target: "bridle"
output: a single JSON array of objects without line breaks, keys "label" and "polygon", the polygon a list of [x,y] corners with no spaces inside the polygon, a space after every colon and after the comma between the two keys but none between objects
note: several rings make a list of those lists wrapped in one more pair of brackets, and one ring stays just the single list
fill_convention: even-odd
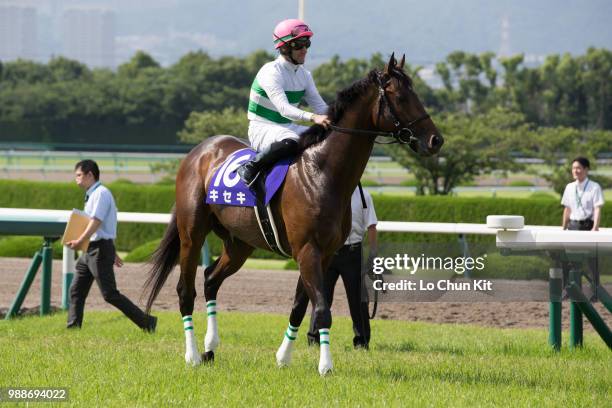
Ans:
[{"label": "bridle", "polygon": [[404,125],[401,122],[393,106],[389,101],[386,91],[389,82],[383,82],[380,72],[377,76],[377,83],[379,95],[378,106],[378,112],[375,127],[379,129],[380,123],[380,119],[386,107],[389,114],[395,127],[395,131],[367,130],[349,128],[345,128],[334,125],[329,125],[329,128],[335,131],[352,134],[374,135],[393,138],[394,140],[386,143],[380,142],[376,142],[383,144],[390,144],[394,143],[407,144],[418,142],[418,138],[414,134],[412,127],[418,123],[431,117],[427,113]]}]

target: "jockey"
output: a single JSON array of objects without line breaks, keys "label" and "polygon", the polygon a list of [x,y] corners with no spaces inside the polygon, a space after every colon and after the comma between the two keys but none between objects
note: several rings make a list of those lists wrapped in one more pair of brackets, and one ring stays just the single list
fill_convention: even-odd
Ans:
[{"label": "jockey", "polygon": [[[251,146],[259,152],[252,161],[247,162],[236,170],[241,178],[249,188],[261,171],[265,171],[275,162],[290,155],[298,153],[299,134],[308,128],[293,123],[293,121],[308,121],[327,127],[330,123],[326,114],[327,106],[319,94],[310,73],[303,66],[313,33],[303,21],[296,19],[290,19],[280,22],[275,28],[273,34],[275,48],[281,52],[276,60],[267,63],[259,70],[252,84],[248,109],[249,128],[248,135]],[[310,113],[297,107],[303,98],[316,113]]]}]

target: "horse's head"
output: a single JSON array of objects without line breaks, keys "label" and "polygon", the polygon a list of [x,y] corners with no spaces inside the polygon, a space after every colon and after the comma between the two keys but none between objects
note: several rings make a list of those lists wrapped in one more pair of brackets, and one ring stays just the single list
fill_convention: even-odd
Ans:
[{"label": "horse's head", "polygon": [[403,68],[405,61],[405,56],[398,65],[393,53],[388,63],[377,78],[379,93],[377,108],[373,109],[374,122],[381,131],[389,132],[399,143],[407,143],[417,153],[424,156],[437,154],[444,142],[443,137],[427,113],[413,88],[413,83],[410,77],[404,72]]}]

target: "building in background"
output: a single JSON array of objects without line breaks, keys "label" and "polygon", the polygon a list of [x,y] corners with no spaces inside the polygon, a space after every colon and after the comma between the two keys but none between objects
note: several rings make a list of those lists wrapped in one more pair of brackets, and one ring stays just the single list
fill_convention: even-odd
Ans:
[{"label": "building in background", "polygon": [[8,4],[10,5],[0,5],[0,60],[14,60],[19,58],[33,60],[37,57],[37,17],[35,8]]},{"label": "building in background", "polygon": [[91,67],[107,67],[111,68],[115,66],[115,12],[103,9],[74,8],[65,10],[61,21],[62,55],[68,58],[77,60]]}]

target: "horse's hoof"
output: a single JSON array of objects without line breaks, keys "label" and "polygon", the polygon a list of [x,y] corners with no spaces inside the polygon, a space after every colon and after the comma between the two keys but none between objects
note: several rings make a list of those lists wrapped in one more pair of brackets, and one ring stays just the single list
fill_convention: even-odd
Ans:
[{"label": "horse's hoof", "polygon": [[207,351],[209,352],[204,352],[202,355],[202,361],[206,363],[213,363],[214,361],[214,352],[212,351]]},{"label": "horse's hoof", "polygon": [[328,375],[332,373],[333,365],[331,361],[322,361],[324,362],[320,362],[318,368],[319,374],[323,377]]},{"label": "horse's hoof", "polygon": [[280,368],[288,367],[290,365],[290,361],[281,360],[277,359],[277,367]]},{"label": "horse's hoof", "polygon": [[280,368],[289,366],[291,362],[291,354],[279,350],[276,354],[276,358],[277,366]]},{"label": "horse's hoof", "polygon": [[324,377],[332,374],[332,369],[331,367],[327,368],[322,368],[320,367],[319,369],[319,373],[321,377]]},{"label": "horse's hoof", "polygon": [[185,358],[186,364],[193,367],[196,367],[201,364],[201,358],[196,354],[192,355],[186,355]]}]

